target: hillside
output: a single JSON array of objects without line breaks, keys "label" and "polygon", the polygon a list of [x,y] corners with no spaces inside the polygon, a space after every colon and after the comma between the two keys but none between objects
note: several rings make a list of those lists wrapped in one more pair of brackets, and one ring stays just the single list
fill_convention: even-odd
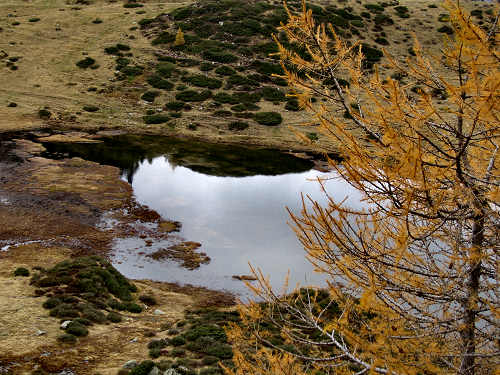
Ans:
[{"label": "hillside", "polygon": [[[0,129],[4,131],[45,126],[57,129],[84,129],[92,132],[121,129],[127,132],[175,135],[221,142],[264,145],[287,149],[292,148],[305,149],[313,146],[299,144],[294,133],[308,117],[298,108],[295,100],[290,97],[283,79],[271,75],[282,72],[276,57],[269,55],[277,50],[271,39],[280,23],[287,19],[281,2],[227,0],[186,3],[150,1],[143,2],[62,0],[22,2],[17,0],[6,0],[0,6],[0,50],[2,87],[0,91]],[[368,67],[379,62],[383,74],[405,80],[383,68],[382,47],[402,61],[412,54],[413,32],[431,53],[436,52],[450,30],[446,14],[437,1],[407,1],[375,3],[348,1],[339,2],[319,1],[309,5],[318,20],[332,23],[339,34],[353,41],[361,40]],[[490,22],[492,3],[471,1],[468,5],[479,22]],[[335,145],[327,144],[320,135],[308,129],[308,137],[317,144],[332,149]],[[184,33],[184,45],[174,46],[176,34],[180,28]],[[292,10],[301,6],[297,0],[288,3]],[[284,36],[277,34],[280,40],[287,45]],[[306,56],[296,46],[289,46]]]}]

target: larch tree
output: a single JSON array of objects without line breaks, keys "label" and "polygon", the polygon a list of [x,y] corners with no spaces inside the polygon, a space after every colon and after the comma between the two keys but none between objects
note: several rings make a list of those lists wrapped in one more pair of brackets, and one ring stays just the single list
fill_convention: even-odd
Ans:
[{"label": "larch tree", "polygon": [[179,46],[183,46],[185,43],[184,34],[181,28],[179,28],[174,42],[174,46],[178,47]]},{"label": "larch tree", "polygon": [[[254,271],[259,280],[252,288],[262,302],[253,302],[240,306],[242,323],[232,325],[227,334],[235,346],[234,370],[226,369],[228,374],[246,375],[325,374],[489,374],[499,370],[499,303],[498,274],[500,182],[498,152],[500,142],[499,101],[500,90],[498,14],[487,30],[475,24],[459,2],[445,1],[455,34],[445,42],[439,57],[426,54],[416,40],[413,47],[414,55],[403,64],[385,51],[385,63],[405,77],[405,83],[382,75],[376,65],[368,71],[361,44],[342,41],[331,25],[317,25],[304,2],[302,12],[288,11],[289,20],[281,29],[289,39],[286,45],[276,40],[286,77],[301,106],[308,110],[324,136],[336,141],[342,163],[329,160],[337,178],[342,178],[362,193],[366,206],[362,209],[349,208],[339,197],[329,196],[328,204],[324,206],[304,196],[300,215],[290,213],[294,229],[316,271],[326,274],[329,281],[326,290],[305,288],[282,294],[275,293],[261,272]],[[320,181],[327,195],[328,181]],[[312,97],[325,99],[313,102]]]}]

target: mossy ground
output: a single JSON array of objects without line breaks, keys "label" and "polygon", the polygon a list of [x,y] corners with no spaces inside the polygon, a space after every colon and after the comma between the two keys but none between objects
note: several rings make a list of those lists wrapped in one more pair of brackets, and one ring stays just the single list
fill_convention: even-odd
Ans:
[{"label": "mossy ground", "polygon": [[[161,110],[165,104],[173,100],[180,86],[201,91],[207,83],[195,77],[208,75],[211,88],[219,85],[214,79],[224,83],[221,88],[210,89],[214,95],[220,91],[232,94],[247,85],[252,92],[267,85],[285,91],[278,79],[267,77],[275,61],[267,55],[275,49],[270,41],[270,34],[279,21],[284,20],[280,2],[232,1],[230,9],[211,7],[212,1],[203,2],[199,9],[206,11],[194,14],[185,9],[174,11],[191,3],[146,1],[141,8],[124,8],[122,1],[112,2],[97,0],[76,4],[62,0],[24,2],[19,0],[7,0],[0,4],[1,49],[7,56],[0,55],[0,77],[3,83],[0,93],[0,131],[47,126],[88,130],[121,128],[128,132],[168,134],[222,142],[255,144],[291,149],[335,148],[319,134],[315,144],[300,144],[292,130],[303,129],[299,126],[309,116],[280,101],[260,100],[257,104],[261,112],[280,112],[284,118],[283,125],[271,128],[259,125],[252,120],[254,111],[251,107],[241,112],[233,111],[230,105],[210,99],[205,102],[194,102],[179,118],[177,113],[164,124],[145,124],[143,118],[148,109]],[[339,3],[334,10],[329,2],[318,0],[312,8],[320,19],[333,21],[341,32],[378,50],[384,47],[401,61],[411,54],[412,32],[417,34],[424,47],[436,54],[445,35],[436,31],[447,22],[437,20],[444,9],[428,7],[440,3],[435,0],[418,1],[406,0],[387,6],[367,8],[365,3],[352,0]],[[159,74],[165,81],[176,84],[167,90],[159,89],[162,93],[153,103],[141,100],[141,95],[152,88],[147,82],[152,73]],[[468,1],[464,6],[476,10],[474,17],[479,21],[488,22],[491,4]],[[184,26],[186,45],[173,48],[172,39],[179,26]],[[171,57],[170,68],[156,70],[159,61],[154,54]],[[87,69],[78,68],[75,64],[88,56],[97,62]],[[52,113],[50,119],[41,119],[36,114],[44,107]],[[236,120],[250,124],[245,130],[228,126]],[[162,31],[168,33],[163,44],[152,44]],[[91,113],[81,109],[87,106],[98,106],[99,110]],[[229,118],[216,116],[219,111],[231,112]],[[390,45],[383,46],[376,43],[385,39]],[[157,17],[160,13],[171,14],[169,18]],[[392,75],[382,67],[382,74]],[[17,107],[9,107],[8,103],[16,103]],[[37,23],[28,21],[39,17]],[[221,65],[231,69],[220,70]],[[292,7],[298,2],[288,2]],[[202,26],[190,29],[195,24]]]},{"label": "mossy ground", "polygon": [[[159,332],[162,325],[184,319],[184,309],[196,306],[227,305],[232,303],[232,297],[203,289],[143,281],[134,282],[138,289],[137,295],[153,296],[158,304],[148,309],[142,302],[137,302],[143,309],[142,313],[118,311],[123,321],[110,324],[95,324],[86,328],[89,332],[87,336],[81,336],[75,344],[60,342],[56,339],[64,333],[59,327],[62,317],[50,317],[50,310],[42,307],[49,296],[58,298],[64,296],[65,304],[71,304],[75,297],[81,303],[95,303],[70,292],[65,285],[42,288],[30,283],[30,277],[13,276],[19,266],[28,269],[32,275],[46,269],[40,281],[47,275],[55,273],[50,271],[58,263],[77,256],[92,253],[104,254],[109,250],[112,238],[120,232],[96,228],[102,213],[114,208],[127,207],[131,217],[122,218],[123,222],[141,220],[159,220],[159,215],[147,209],[129,204],[131,196],[130,186],[120,180],[119,170],[80,159],[48,160],[34,155],[42,151],[41,145],[24,140],[15,143],[11,161],[0,161],[1,180],[0,185],[0,247],[10,244],[14,246],[0,253],[1,264],[0,275],[0,365],[18,374],[29,374],[38,366],[46,372],[58,373],[69,368],[79,374],[115,374],[126,360],[148,358],[149,332]],[[165,225],[166,232],[177,229],[178,225]],[[156,308],[166,312],[161,316],[153,314]],[[110,315],[101,309],[105,319]]]}]

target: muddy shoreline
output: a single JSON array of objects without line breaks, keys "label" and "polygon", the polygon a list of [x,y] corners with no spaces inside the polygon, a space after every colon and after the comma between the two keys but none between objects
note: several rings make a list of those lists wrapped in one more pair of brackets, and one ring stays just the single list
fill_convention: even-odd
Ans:
[{"label": "muddy shoreline", "polygon": [[[160,331],[162,325],[174,323],[183,318],[185,309],[200,307],[227,307],[234,304],[234,297],[229,294],[197,287],[155,282],[144,280],[136,281],[139,290],[155,295],[159,302],[158,308],[166,313],[158,317],[151,311],[126,317],[126,324],[100,327],[76,346],[68,349],[56,341],[60,332],[58,320],[50,317],[42,307],[44,298],[36,295],[34,286],[30,285],[29,278],[13,277],[15,268],[50,267],[63,260],[73,257],[95,254],[105,256],[109,255],[113,238],[120,236],[144,236],[144,230],[135,223],[147,223],[157,237],[167,236],[176,227],[159,218],[158,214],[136,203],[130,185],[120,179],[120,171],[116,167],[101,165],[78,158],[55,160],[39,157],[44,147],[27,139],[26,133],[17,132],[0,134],[0,249],[0,286],[0,348],[0,370],[12,371],[17,374],[28,373],[37,368],[50,372],[59,371],[70,368],[78,374],[114,374],[127,360],[148,358],[145,332]],[[104,213],[111,215],[115,224],[107,227],[101,225]],[[167,229],[157,232],[155,225]]]}]

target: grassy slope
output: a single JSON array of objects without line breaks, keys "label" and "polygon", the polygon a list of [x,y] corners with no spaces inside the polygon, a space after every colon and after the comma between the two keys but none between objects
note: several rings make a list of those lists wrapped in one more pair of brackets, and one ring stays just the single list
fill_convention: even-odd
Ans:
[{"label": "grassy slope", "polygon": [[[122,128],[128,131],[183,135],[215,141],[261,144],[287,148],[297,148],[297,141],[293,132],[308,116],[303,112],[285,112],[283,104],[276,105],[268,101],[259,101],[260,110],[281,112],[288,126],[270,127],[260,126],[248,119],[239,120],[249,123],[250,127],[241,131],[228,131],[228,123],[237,120],[234,116],[228,119],[212,116],[207,110],[208,101],[202,104],[195,103],[192,110],[184,113],[181,119],[172,119],[168,125],[145,125],[142,119],[148,109],[157,110],[174,96],[175,92],[164,92],[152,105],[140,100],[141,94],[151,88],[145,81],[157,62],[154,56],[155,52],[169,53],[170,44],[152,46],[151,41],[159,29],[131,30],[142,18],[152,18],[190,3],[148,1],[143,8],[125,9],[121,1],[111,3],[101,0],[93,0],[90,5],[68,5],[66,0],[35,0],[29,3],[18,0],[7,0],[0,4],[0,50],[10,55],[0,61],[0,131],[36,127],[43,125],[97,130]],[[359,29],[363,42],[376,46],[375,40],[383,31],[390,43],[386,48],[400,59],[405,59],[412,44],[412,32],[416,32],[423,45],[432,52],[437,52],[444,34],[436,33],[436,29],[444,24],[437,19],[444,9],[427,7],[437,1],[401,0],[400,4],[410,8],[410,18],[399,18],[392,6],[383,11],[396,22],[375,33],[372,12],[372,21],[365,21],[365,27]],[[103,48],[117,43],[131,45],[134,63],[145,67],[146,74],[123,81],[116,81],[114,57],[104,53]],[[343,3],[321,1],[315,2],[324,6],[335,4],[340,8],[351,6],[355,15],[367,10],[361,4],[350,0]],[[87,55],[97,60],[98,69],[79,69],[74,64]],[[53,113],[51,121],[46,122],[39,119],[36,112],[46,106]],[[94,113],[82,111],[84,105],[98,105],[100,110]],[[7,66],[9,57],[21,57],[14,65],[19,69],[13,70]],[[174,32],[177,24],[167,20],[162,26]],[[469,3],[470,8],[488,8],[489,3]],[[263,43],[268,39],[262,35],[255,39],[251,39],[250,44]],[[184,72],[199,73],[198,67],[183,68]],[[19,105],[14,108],[6,107],[11,101]],[[39,22],[28,22],[33,17],[41,18]],[[104,22],[98,24],[91,22],[97,18]],[[281,3],[274,2],[274,7],[278,9]],[[195,131],[189,124],[198,124]],[[326,145],[320,135],[320,144]],[[97,91],[87,91],[94,86]],[[189,18],[181,22],[190,22]]]}]

